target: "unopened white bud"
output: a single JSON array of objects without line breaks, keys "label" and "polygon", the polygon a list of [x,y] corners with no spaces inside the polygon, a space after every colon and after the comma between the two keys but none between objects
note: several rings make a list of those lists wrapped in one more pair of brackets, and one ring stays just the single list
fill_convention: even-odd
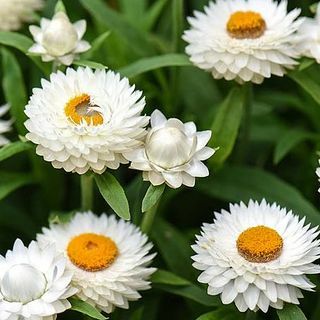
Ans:
[{"label": "unopened white bud", "polygon": [[146,142],[146,153],[149,160],[153,163],[165,169],[168,169],[180,166],[188,162],[192,156],[195,146],[195,138],[190,138],[183,132],[177,128],[173,127],[165,127],[155,131],[151,133]]},{"label": "unopened white bud", "polygon": [[12,302],[20,302],[24,304],[37,299],[42,296],[45,291],[47,283],[44,274],[32,266],[27,264],[18,264],[11,267],[4,275],[1,282],[1,292],[5,299],[6,300]]},{"label": "unopened white bud", "polygon": [[74,27],[65,13],[60,11],[56,13],[46,29],[44,30],[42,43],[44,47],[50,55],[57,56],[62,56],[67,54],[73,51],[77,44],[78,40],[78,36],[76,31]]}]

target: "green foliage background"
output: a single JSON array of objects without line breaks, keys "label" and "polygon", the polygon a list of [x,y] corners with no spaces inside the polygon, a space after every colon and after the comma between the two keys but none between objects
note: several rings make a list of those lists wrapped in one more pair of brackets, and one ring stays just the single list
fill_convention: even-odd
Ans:
[{"label": "green foliage background", "polygon": [[[143,294],[143,299],[132,304],[129,311],[118,310],[109,317],[113,320],[138,320],[181,319],[185,320],[280,319],[320,319],[320,292],[306,293],[300,309],[289,305],[281,312],[239,314],[233,306],[223,306],[218,297],[207,296],[205,287],[196,282],[198,272],[191,267],[191,245],[203,222],[212,222],[213,211],[228,207],[229,202],[249,201],[248,199],[275,201],[302,216],[314,225],[320,224],[318,184],[316,173],[320,136],[320,66],[305,58],[299,68],[284,78],[273,77],[260,86],[240,86],[224,81],[214,81],[210,75],[192,66],[183,52],[185,44],[180,38],[187,25],[186,18],[195,9],[202,9],[208,0],[67,0],[64,4],[72,21],[85,18],[89,24],[85,38],[93,44],[93,50],[83,54],[78,64],[99,67],[103,65],[118,71],[143,91],[147,99],[146,113],[150,114],[155,108],[159,108],[169,117],[178,117],[185,121],[194,120],[200,130],[213,129],[212,146],[220,146],[220,150],[208,163],[211,173],[210,178],[198,179],[194,189],[165,190],[150,237],[158,254],[154,264],[161,269],[153,278],[153,289]],[[0,151],[0,249],[3,254],[18,236],[27,243],[48,223],[48,217],[56,218],[80,207],[80,180],[78,175],[56,170],[35,155],[34,145],[18,142]],[[26,26],[19,34],[0,32],[0,79],[2,83],[0,102],[10,101],[12,115],[15,119],[15,128],[10,138],[14,141],[25,134],[23,109],[34,87],[39,87],[41,77],[48,77],[51,66],[42,63],[40,59],[24,54],[32,43]],[[125,190],[129,203],[132,221],[138,225],[142,221],[141,203],[149,184],[142,182],[141,175],[124,167],[113,173]],[[94,201],[94,212],[112,212],[95,186]],[[290,0],[289,7],[301,7],[304,15],[310,15],[310,0],[298,1]],[[51,17],[57,1],[47,0],[42,16]],[[57,319],[78,319],[85,316],[69,311]],[[311,279],[319,286],[319,278],[315,276]]]}]

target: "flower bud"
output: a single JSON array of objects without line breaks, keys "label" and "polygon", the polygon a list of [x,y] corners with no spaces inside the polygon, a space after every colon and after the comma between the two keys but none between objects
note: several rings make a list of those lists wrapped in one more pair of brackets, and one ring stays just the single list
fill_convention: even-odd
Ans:
[{"label": "flower bud", "polygon": [[1,292],[6,300],[12,302],[20,302],[24,304],[39,298],[45,291],[47,283],[44,275],[38,270],[32,266],[27,264],[18,264],[11,267],[4,275],[1,282]]},{"label": "flower bud", "polygon": [[48,26],[44,31],[42,44],[49,54],[55,56],[62,56],[67,54],[74,50],[77,44],[78,40],[78,36],[76,31],[74,27],[70,21],[67,15],[63,12],[57,12],[51,21]]},{"label": "flower bud", "polygon": [[146,153],[149,160],[153,163],[165,169],[168,169],[180,166],[188,162],[192,156],[194,150],[195,142],[195,138],[190,138],[182,131],[175,127],[165,127],[155,131],[151,133],[147,140],[146,145]]}]

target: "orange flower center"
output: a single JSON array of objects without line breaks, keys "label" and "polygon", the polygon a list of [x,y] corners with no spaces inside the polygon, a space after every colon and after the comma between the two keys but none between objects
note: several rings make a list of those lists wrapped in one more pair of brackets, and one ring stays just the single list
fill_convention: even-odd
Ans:
[{"label": "orange flower center", "polygon": [[259,13],[251,11],[237,11],[231,15],[227,24],[227,30],[230,36],[237,39],[255,39],[261,37],[264,33],[266,29],[266,25],[265,21]]},{"label": "orange flower center", "polygon": [[255,226],[247,229],[240,234],[237,240],[237,247],[239,254],[243,257],[248,261],[256,263],[264,263],[272,261],[278,258],[281,254],[283,246],[283,241],[280,235],[273,229],[268,227],[262,226]]},{"label": "orange flower center", "polygon": [[105,236],[92,233],[85,233],[77,236],[72,239],[69,243],[67,249],[67,253],[69,258],[74,265],[86,271],[92,272],[99,271],[103,270],[107,268],[114,262],[118,255],[118,248],[113,240]]},{"label": "orange flower center", "polygon": [[90,102],[90,96],[87,94],[82,94],[69,100],[64,109],[66,115],[73,123],[80,124],[83,120],[89,125],[93,125],[95,126],[103,124],[103,118],[100,112],[97,111],[97,106],[91,105]]}]

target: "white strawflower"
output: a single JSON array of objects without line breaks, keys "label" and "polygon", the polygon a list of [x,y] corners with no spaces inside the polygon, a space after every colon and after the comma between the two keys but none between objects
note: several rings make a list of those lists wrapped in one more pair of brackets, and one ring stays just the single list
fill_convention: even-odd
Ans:
[{"label": "white strawflower", "polygon": [[128,301],[138,300],[141,296],[138,291],[150,288],[148,278],[156,269],[148,267],[155,254],[148,254],[152,247],[148,240],[147,236],[142,234],[137,227],[130,223],[122,220],[118,220],[113,216],[107,216],[103,213],[99,218],[91,212],[85,213],[77,213],[69,223],[57,225],[52,224],[49,229],[44,228],[43,233],[37,236],[39,243],[44,246],[54,243],[59,251],[65,254],[68,260],[68,268],[74,272],[72,284],[79,289],[78,297],[96,307],[108,313],[112,312],[114,307],[129,308]]},{"label": "white strawflower", "polygon": [[53,245],[43,250],[39,248],[38,244],[34,241],[26,248],[20,240],[16,239],[13,250],[7,252],[5,257],[0,256],[0,320],[16,320],[20,319],[55,320],[57,314],[63,312],[71,307],[67,299],[76,293],[76,289],[70,286],[72,276],[71,272],[66,271],[66,260],[62,255],[58,255]]},{"label": "white strawflower", "polygon": [[25,137],[38,145],[35,151],[47,161],[50,161],[55,168],[62,168],[69,172],[85,173],[90,169],[100,174],[107,168],[117,169],[120,163],[128,163],[121,154],[139,146],[146,132],[145,127],[149,121],[148,117],[140,115],[145,105],[145,99],[141,98],[142,92],[134,90],[134,86],[130,86],[127,78],[120,79],[120,75],[111,71],[99,70],[94,71],[88,68],[79,68],[76,71],[68,67],[66,74],[59,72],[51,74],[50,81],[42,80],[42,89],[33,89],[33,93],[26,108],[25,112],[29,119],[24,123],[29,132]]},{"label": "white strawflower", "polygon": [[317,227],[310,229],[310,224],[304,226],[305,218],[301,219],[290,211],[280,207],[275,203],[271,205],[264,200],[260,203],[250,200],[248,206],[242,203],[238,205],[230,205],[230,212],[223,210],[219,213],[215,213],[215,219],[213,224],[203,224],[201,236],[197,236],[197,242],[192,247],[196,254],[193,258],[194,262],[193,266],[202,272],[198,279],[199,282],[208,284],[208,295],[214,295],[221,294],[222,303],[227,304],[234,302],[240,311],[244,312],[248,309],[256,311],[260,309],[264,312],[268,311],[269,306],[279,309],[283,308],[284,302],[299,304],[299,298],[303,297],[301,289],[311,291],[316,286],[307,279],[306,274],[315,274],[320,273],[320,266],[312,263],[319,258],[320,252]]},{"label": "white strawflower", "polygon": [[[3,134],[8,132],[12,129],[11,124],[12,126],[12,120],[4,120],[0,119],[0,147],[10,142]],[[7,113],[7,112],[10,108],[9,104],[7,104],[0,107],[0,117],[1,117]]]},{"label": "white strawflower", "polygon": [[299,52],[303,55],[308,57],[313,58],[320,64],[320,31],[319,33],[320,25],[320,7],[318,4],[317,8],[317,12],[315,18],[305,18],[303,23],[300,27],[298,31],[298,35],[300,39],[298,47]]},{"label": "white strawflower", "polygon": [[173,118],[167,120],[165,116],[158,109],[151,114],[151,127],[145,140],[144,145],[123,155],[131,162],[130,168],[143,171],[143,176],[144,180],[149,181],[155,186],[165,183],[172,188],[178,188],[183,184],[190,187],[195,186],[195,177],[205,177],[209,175],[208,168],[201,162],[213,156],[215,150],[206,146],[211,136],[211,131],[198,132],[194,123],[190,122],[183,124],[180,120]]},{"label": "white strawflower", "polygon": [[247,82],[261,83],[265,79],[272,75],[283,76],[286,68],[292,68],[298,63],[293,59],[299,57],[295,47],[295,32],[304,20],[297,19],[301,9],[295,9],[287,14],[287,1],[283,0],[279,2],[272,0],[216,0],[216,2],[210,2],[204,13],[196,11],[194,17],[188,19],[192,29],[185,31],[183,38],[188,44],[186,51],[193,63],[200,68],[211,72],[215,79],[235,80],[240,83]]},{"label": "white strawflower", "polygon": [[87,51],[91,46],[87,41],[81,40],[86,30],[86,20],[80,20],[72,24],[67,15],[61,11],[55,14],[52,20],[42,18],[40,22],[40,27],[33,25],[29,27],[29,29],[36,43],[28,51],[33,54],[40,55],[45,62],[52,61],[54,60],[61,64],[68,65],[72,64],[73,60],[77,58],[78,54]]},{"label": "white strawflower", "polygon": [[24,22],[30,22],[34,20],[35,11],[41,9],[43,5],[43,0],[0,0],[0,31],[14,31],[20,29]]}]

